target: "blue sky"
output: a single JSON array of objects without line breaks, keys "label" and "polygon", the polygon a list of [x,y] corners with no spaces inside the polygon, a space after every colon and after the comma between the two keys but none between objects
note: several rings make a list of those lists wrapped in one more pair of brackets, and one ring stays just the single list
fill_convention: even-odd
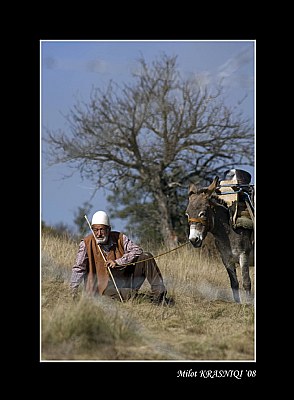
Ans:
[{"label": "blue sky", "polygon": [[[183,77],[196,76],[205,84],[212,84],[222,78],[226,91],[226,100],[228,105],[237,105],[245,117],[254,119],[255,85],[255,41],[115,41],[40,41],[41,56],[40,63],[41,80],[40,85],[41,130],[40,139],[44,136],[43,128],[68,130],[64,116],[73,108],[77,101],[88,101],[92,87],[105,88],[111,79],[120,84],[132,81],[131,73],[135,70],[139,58],[143,56],[147,62],[151,62],[163,53],[172,56],[177,56],[177,61],[180,73]],[[62,222],[74,229],[74,214],[85,201],[89,201],[94,190],[92,182],[82,181],[78,171],[74,172],[65,165],[46,166],[46,147],[42,142],[41,163],[41,191],[40,195],[41,209],[41,219],[49,225],[54,225]],[[100,209],[107,211],[108,205],[106,199],[108,193],[100,189],[91,201],[93,208],[88,216],[90,220],[92,213]],[[111,221],[113,230],[124,230],[124,221],[115,219]],[[248,170],[252,175],[254,183],[254,169]]]}]

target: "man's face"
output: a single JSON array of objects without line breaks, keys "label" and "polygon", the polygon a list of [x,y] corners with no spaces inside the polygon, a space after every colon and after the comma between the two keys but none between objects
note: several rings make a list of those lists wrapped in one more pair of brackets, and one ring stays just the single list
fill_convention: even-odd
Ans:
[{"label": "man's face", "polygon": [[98,244],[106,244],[108,241],[110,231],[110,227],[106,225],[98,224],[94,224],[93,226],[92,224],[92,229],[97,239]]}]

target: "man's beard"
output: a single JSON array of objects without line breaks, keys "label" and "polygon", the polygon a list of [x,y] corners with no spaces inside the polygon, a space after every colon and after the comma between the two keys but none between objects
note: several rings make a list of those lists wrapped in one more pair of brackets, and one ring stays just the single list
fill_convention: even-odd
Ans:
[{"label": "man's beard", "polygon": [[103,238],[96,238],[97,243],[100,244],[106,244],[108,241],[108,235]]}]

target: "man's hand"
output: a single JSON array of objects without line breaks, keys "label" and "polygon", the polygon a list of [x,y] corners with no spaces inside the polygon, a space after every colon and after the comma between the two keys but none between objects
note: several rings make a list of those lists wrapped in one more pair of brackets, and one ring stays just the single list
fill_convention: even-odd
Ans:
[{"label": "man's hand", "polygon": [[108,267],[111,268],[115,268],[117,264],[116,264],[114,260],[111,260],[107,261],[106,265],[107,269]]}]

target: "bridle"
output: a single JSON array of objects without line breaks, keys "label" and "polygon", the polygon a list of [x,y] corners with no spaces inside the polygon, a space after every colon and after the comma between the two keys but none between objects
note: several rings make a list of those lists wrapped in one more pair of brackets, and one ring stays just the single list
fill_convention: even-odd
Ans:
[{"label": "bridle", "polygon": [[197,217],[199,218],[188,218],[188,223],[200,223],[205,226],[207,223],[207,218]]},{"label": "bridle", "polygon": [[191,224],[195,223],[199,223],[204,226],[207,226],[207,231],[212,231],[214,227],[214,211],[211,207],[210,209],[209,215],[210,216],[206,217],[188,218],[188,223]]}]

